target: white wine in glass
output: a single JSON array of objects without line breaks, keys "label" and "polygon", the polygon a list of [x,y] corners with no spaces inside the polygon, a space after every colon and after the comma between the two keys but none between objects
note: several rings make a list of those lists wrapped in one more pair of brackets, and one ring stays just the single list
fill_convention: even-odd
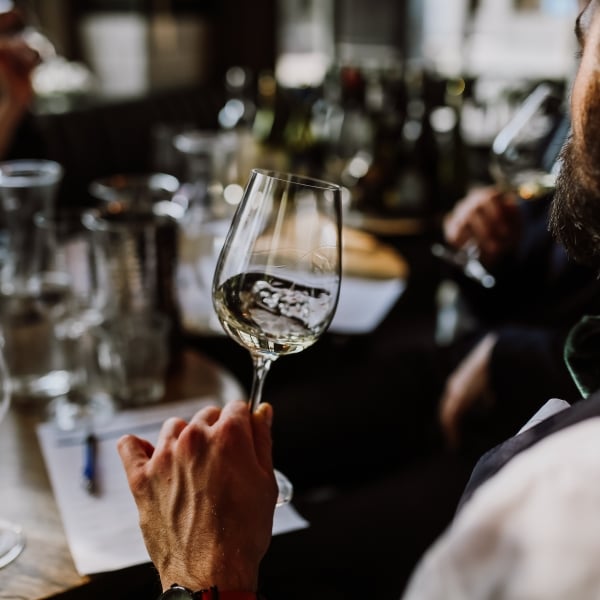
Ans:
[{"label": "white wine in glass", "polygon": [[[13,561],[21,552],[25,545],[25,538],[19,525],[0,518],[0,569]],[[10,381],[4,357],[3,344],[2,339],[0,334],[0,423],[6,415],[10,406]]]},{"label": "white wine in glass", "polygon": [[[251,353],[254,366],[254,376],[249,400],[250,410],[255,410],[261,400],[264,381],[272,362],[280,356],[299,352],[314,344],[329,327],[337,306],[341,276],[341,188],[335,184],[291,174],[253,169],[217,262],[213,283],[213,303],[220,322],[228,335]],[[283,474],[275,471],[279,490],[278,505],[288,502],[292,496],[292,485]]]}]

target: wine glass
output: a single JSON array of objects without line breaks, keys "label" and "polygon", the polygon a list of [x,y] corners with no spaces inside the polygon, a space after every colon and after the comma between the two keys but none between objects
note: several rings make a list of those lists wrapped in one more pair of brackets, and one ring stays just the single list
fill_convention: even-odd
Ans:
[{"label": "wine glass", "polygon": [[[213,304],[222,327],[231,338],[250,351],[254,367],[254,375],[249,400],[250,410],[255,410],[261,400],[264,381],[272,362],[280,356],[299,352],[314,344],[327,329],[335,313],[339,294],[341,275],[341,188],[335,184],[291,174],[253,169],[217,262],[212,288]],[[290,502],[293,486],[284,475],[275,470],[279,490],[278,505]]]},{"label": "wine glass", "polygon": [[[0,568],[4,567],[14,560],[21,552],[25,545],[25,539],[20,526],[0,518]],[[2,339],[0,337],[0,423],[8,411],[10,406],[10,381],[4,356]]]},{"label": "wine glass", "polygon": [[500,189],[517,193],[518,197],[524,200],[533,200],[541,197],[554,189],[557,167],[556,157],[566,135],[562,130],[557,137],[558,148],[549,137],[555,127],[559,110],[562,103],[554,87],[546,83],[541,83],[527,97],[513,117],[501,130],[493,140],[490,159],[490,173]]},{"label": "wine glass", "polygon": [[[557,119],[562,101],[555,88],[548,83],[541,83],[530,93],[506,125],[501,129],[493,140],[490,155],[489,172],[500,191],[512,193],[521,201],[530,201],[543,197],[553,190],[559,164],[556,159],[566,135],[562,126],[569,123]],[[462,269],[464,274],[489,289],[495,285],[495,278],[485,268],[480,261],[480,253],[476,240],[468,240],[461,248],[454,250],[439,243],[432,245],[432,251],[434,255]]]}]

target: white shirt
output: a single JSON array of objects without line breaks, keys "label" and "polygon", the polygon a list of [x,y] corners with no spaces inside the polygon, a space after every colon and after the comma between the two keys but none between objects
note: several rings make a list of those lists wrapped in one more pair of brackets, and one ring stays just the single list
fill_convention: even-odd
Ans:
[{"label": "white shirt", "polygon": [[463,507],[447,530],[427,552],[417,567],[407,587],[403,600],[484,600],[596,600],[600,598],[600,416],[571,426],[549,436],[516,456],[493,477],[481,485]]}]

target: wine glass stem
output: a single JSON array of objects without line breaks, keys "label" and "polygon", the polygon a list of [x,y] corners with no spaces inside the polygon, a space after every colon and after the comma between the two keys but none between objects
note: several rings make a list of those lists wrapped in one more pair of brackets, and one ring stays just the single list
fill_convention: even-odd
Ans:
[{"label": "wine glass stem", "polygon": [[259,354],[253,354],[252,358],[254,366],[253,379],[250,395],[249,404],[251,412],[255,411],[261,401],[264,382],[267,374],[274,359],[271,359]]}]

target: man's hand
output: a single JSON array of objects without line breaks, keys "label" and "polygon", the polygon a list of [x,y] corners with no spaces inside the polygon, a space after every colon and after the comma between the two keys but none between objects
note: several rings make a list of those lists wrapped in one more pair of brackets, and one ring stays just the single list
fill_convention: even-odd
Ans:
[{"label": "man's hand", "polygon": [[21,37],[0,37],[0,106],[10,105],[13,110],[24,112],[31,102],[33,95],[31,80],[32,71],[39,63],[39,56]]},{"label": "man's hand", "polygon": [[33,91],[31,79],[31,74],[34,68],[39,62],[39,54],[29,47],[23,39],[11,36],[3,37],[0,33],[0,159],[4,157],[11,142],[15,131],[33,100]]},{"label": "man's hand", "polygon": [[277,488],[273,471],[270,427],[272,419],[272,407],[264,402],[253,415],[245,402],[230,402],[222,408],[212,407],[202,409],[188,422],[173,417],[164,423],[155,449],[147,440],[128,435],[119,440],[118,448],[139,513],[141,530],[151,559],[159,572],[164,590],[175,582],[195,590],[217,585],[222,590],[256,591],[259,564],[270,543]]},{"label": "man's hand", "polygon": [[489,387],[489,365],[492,351],[497,339],[496,334],[490,333],[484,337],[472,351],[466,356],[453,373],[449,376],[440,402],[439,413],[442,429],[448,441],[452,446],[457,447],[460,443],[460,433],[462,421],[465,415],[475,404],[491,397],[491,391]]},{"label": "man's hand", "polygon": [[479,256],[482,263],[489,266],[515,247],[521,233],[520,215],[514,196],[500,192],[495,187],[486,187],[473,189],[466,197],[456,204],[454,208],[446,217],[443,225],[446,242],[458,249],[469,243],[473,243],[479,250]]}]

